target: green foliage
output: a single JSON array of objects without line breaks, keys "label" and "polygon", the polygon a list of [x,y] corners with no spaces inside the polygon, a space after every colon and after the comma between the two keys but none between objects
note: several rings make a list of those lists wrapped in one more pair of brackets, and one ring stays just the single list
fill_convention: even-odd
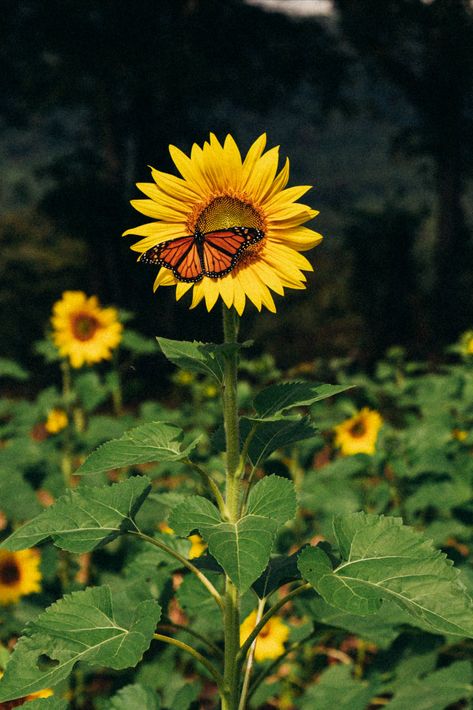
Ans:
[{"label": "green foliage", "polygon": [[326,384],[316,385],[306,382],[285,382],[279,384],[273,385],[261,391],[254,399],[254,407],[259,418],[266,420],[282,415],[289,409],[305,406],[309,406],[315,403],[350,389],[352,387],[348,385],[334,385]]},{"label": "green foliage", "polygon": [[419,533],[402,524],[401,520],[357,513],[350,516],[337,516],[334,522],[334,531],[341,554],[341,562],[333,570],[331,560],[321,548],[306,548],[300,556],[298,563],[301,573],[314,587],[328,603],[346,612],[363,615],[374,613],[380,609],[383,599],[393,601],[413,617],[413,623],[440,633],[473,637],[472,611],[473,604],[450,561]]},{"label": "green foliage", "polygon": [[247,510],[248,514],[266,517],[273,519],[280,525],[294,518],[296,513],[296,495],[294,485],[291,481],[275,475],[271,475],[264,478],[257,483],[251,490],[248,499]]},{"label": "green foliage", "polygon": [[69,491],[52,506],[30,522],[21,527],[2,543],[1,548],[11,550],[20,550],[30,547],[50,536],[57,547],[77,553],[89,551],[106,544],[135,527],[134,517],[150,490],[149,480],[144,477],[135,477],[109,487],[95,487],[83,486],[77,490]]},{"label": "green foliage", "polygon": [[81,661],[91,666],[107,666],[117,670],[136,665],[149,645],[161,612],[159,605],[152,601],[146,601],[138,604],[131,620],[116,617],[113,608],[113,599],[109,588],[104,586],[72,593],[51,606],[26,628],[27,636],[21,638],[16,646],[0,683],[0,702],[15,699],[49,686],[53,686],[68,677],[77,662]]},{"label": "green foliage", "polygon": [[233,350],[239,349],[242,345],[220,345],[195,342],[177,341],[164,338],[158,336],[157,340],[162,352],[168,360],[177,366],[185,370],[208,376],[214,379],[219,385],[223,384],[224,377],[225,355]]},{"label": "green foliage", "polygon": [[68,705],[67,701],[59,698],[51,697],[47,697],[49,698],[36,699],[28,702],[27,710],[66,710]]},{"label": "green foliage", "polygon": [[29,376],[27,371],[16,362],[12,360],[5,358],[0,358],[0,377],[5,377],[13,379],[22,381],[27,380]]},{"label": "green foliage", "polygon": [[425,676],[407,680],[395,693],[389,705],[390,710],[404,710],[408,707],[415,707],[421,710],[443,710],[447,707],[463,700],[471,699],[473,695],[473,686],[471,682],[471,663],[464,661],[459,661]]},{"label": "green foliage", "polygon": [[135,710],[139,707],[142,710],[159,710],[160,706],[158,698],[153,689],[139,684],[133,684],[123,687],[110,701],[110,710]]},{"label": "green foliage", "polygon": [[309,689],[305,694],[300,710],[311,710],[315,707],[325,708],[336,707],[345,710],[366,710],[366,709],[375,693],[374,688],[368,683],[353,680],[351,666],[343,665],[334,666],[323,672],[317,685]]},{"label": "green foliage", "polygon": [[161,462],[177,461],[187,457],[196,444],[196,440],[184,448],[181,448],[182,431],[178,427],[158,422],[153,422],[135,428],[124,434],[121,438],[104,444],[91,454],[77,472],[82,475],[91,473],[95,473],[112,469],[156,461]]}]

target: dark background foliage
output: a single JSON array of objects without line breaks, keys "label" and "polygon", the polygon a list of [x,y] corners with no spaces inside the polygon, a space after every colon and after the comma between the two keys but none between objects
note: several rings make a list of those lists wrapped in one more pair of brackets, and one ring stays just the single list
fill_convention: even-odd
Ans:
[{"label": "dark background foliage", "polygon": [[370,363],[393,343],[405,345],[411,355],[434,356],[471,324],[472,291],[471,188],[473,144],[473,14],[468,0],[334,0],[330,13],[296,15],[299,6],[317,10],[318,0],[286,0],[280,13],[237,0],[3,0],[0,34],[0,145],[4,156],[0,194],[0,289],[2,354],[28,359],[32,341],[41,336],[52,305],[64,288],[79,288],[137,313],[136,326],[150,335],[207,339],[220,337],[219,312],[202,319],[175,302],[171,288],[152,294],[153,270],[138,264],[121,232],[143,219],[128,204],[137,194],[134,182],[150,180],[148,164],[173,171],[167,148],[170,142],[188,151],[193,142],[203,143],[211,129],[221,138],[230,131],[244,151],[262,131],[291,158],[293,184],[315,184],[309,201],[321,213],[312,226],[326,236],[322,245],[309,254],[316,268],[306,292],[294,292],[279,304],[278,316],[247,311],[243,334],[268,342],[282,366],[319,355],[350,354]]}]

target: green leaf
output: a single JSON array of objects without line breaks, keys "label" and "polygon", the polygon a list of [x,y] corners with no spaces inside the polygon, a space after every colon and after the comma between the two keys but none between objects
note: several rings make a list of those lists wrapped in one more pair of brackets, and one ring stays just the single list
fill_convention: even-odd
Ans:
[{"label": "green leaf", "polygon": [[[276,450],[302,440],[311,438],[315,436],[316,430],[311,423],[308,416],[298,420],[288,419],[260,423],[257,427],[250,444],[248,453],[251,462],[254,467],[258,466]],[[243,418],[241,427],[243,438],[247,435],[251,428],[251,422]]]},{"label": "green leaf", "polygon": [[345,665],[337,665],[331,667],[321,674],[319,681],[315,686],[310,687],[303,697],[299,710],[314,710],[314,708],[330,708],[335,707],[339,710],[366,710],[376,692],[374,688],[365,682],[353,680],[351,666]]},{"label": "green leaf", "polygon": [[298,564],[302,574],[329,604],[349,613],[364,615],[379,611],[383,599],[395,602],[411,616],[413,624],[437,633],[473,637],[473,604],[450,561],[419,533],[408,526],[403,526],[401,519],[358,513],[347,516],[338,516],[334,522],[334,529],[342,559],[340,565],[334,569],[327,555],[319,548],[306,548],[300,556]]},{"label": "green leaf", "polygon": [[53,505],[38,516],[18,529],[1,544],[1,548],[14,551],[28,548],[49,537],[58,547],[74,552],[86,552],[106,544],[118,536],[135,527],[133,520],[135,515],[151,489],[149,480],[145,477],[133,477],[123,482],[104,487],[96,487],[82,486],[75,490],[70,490]]},{"label": "green leaf", "polygon": [[[185,576],[176,593],[177,598],[181,607],[190,615],[196,614],[200,617],[207,614],[212,616],[215,606],[215,602],[198,578],[191,574]],[[206,572],[207,578],[213,583],[217,590],[223,592],[223,575],[211,572]]]},{"label": "green leaf", "polygon": [[462,700],[470,699],[473,695],[473,686],[471,682],[471,664],[467,661],[458,661],[447,667],[433,672],[423,678],[405,679],[399,690],[395,693],[393,698],[387,707],[391,710],[406,710],[406,708],[414,708],[418,710],[442,710]]},{"label": "green leaf", "polygon": [[68,706],[67,700],[51,696],[47,698],[38,698],[23,704],[27,710],[66,710]]},{"label": "green leaf", "polygon": [[12,463],[7,467],[0,467],[0,508],[10,521],[22,521],[30,518],[41,512],[41,507],[33,489],[29,482],[25,481],[19,468],[14,468]]},{"label": "green leaf", "polygon": [[0,377],[6,377],[14,379],[23,381],[28,379],[29,375],[27,371],[20,366],[19,364],[12,360],[4,358],[0,358]]},{"label": "green leaf", "polygon": [[288,556],[281,556],[272,558],[261,576],[253,583],[252,587],[260,599],[264,598],[280,587],[281,585],[301,578],[297,563],[298,558],[301,551],[300,549],[292,555]]},{"label": "green leaf", "polygon": [[219,511],[212,503],[202,496],[189,496],[186,500],[179,504],[172,512],[169,519],[169,526],[179,535],[186,538],[193,530],[197,529],[202,532],[208,528],[221,523],[221,517]]},{"label": "green leaf", "polygon": [[121,689],[110,701],[110,710],[138,710],[159,710],[160,706],[158,697],[156,693],[152,688],[137,683],[128,685]]},{"label": "green leaf", "polygon": [[299,598],[295,603],[298,610],[302,613],[310,616],[313,620],[325,625],[344,630],[351,634],[355,635],[366,641],[376,644],[380,648],[387,649],[403,630],[403,626],[409,624],[411,620],[408,614],[401,610],[395,603],[383,602],[379,611],[367,616],[360,616],[341,611],[330,605],[317,595],[309,598]]},{"label": "green leaf", "polygon": [[262,419],[266,419],[281,415],[287,410],[295,407],[310,406],[316,402],[353,388],[352,385],[315,384],[301,381],[296,381],[292,382],[286,382],[273,385],[261,391],[254,399],[254,408],[258,415]]},{"label": "green leaf", "polygon": [[297,504],[295,488],[292,481],[276,475],[269,475],[260,480],[251,490],[248,499],[248,514],[258,515],[276,520],[279,525],[282,525],[295,517]]},{"label": "green leaf", "polygon": [[209,551],[243,594],[261,574],[267,565],[271,552],[277,527],[276,521],[259,515],[246,515],[236,523],[223,522],[217,508],[205,498],[198,496],[191,496],[177,507],[170,516],[169,523],[176,533],[182,536],[188,536],[192,530],[198,529],[203,538],[208,542]]},{"label": "green leaf", "polygon": [[158,337],[157,340],[161,350],[167,359],[177,366],[183,369],[205,375],[214,378],[219,384],[223,384],[224,376],[225,354],[235,348],[239,349],[241,345],[223,345],[207,344],[196,342],[179,341]]},{"label": "green leaf", "polygon": [[223,522],[218,525],[201,531],[203,537],[208,543],[210,552],[220,564],[239,590],[242,595],[261,574],[267,565],[273,545],[277,526],[274,520],[254,515],[249,515],[242,518],[236,523]]},{"label": "green leaf", "polygon": [[103,666],[118,670],[134,666],[141,660],[143,654],[148,648],[161,613],[159,605],[152,601],[144,601],[136,607],[132,621],[127,627],[114,613],[110,587],[104,586],[71,593],[51,606],[26,628],[27,636],[23,636],[16,645],[0,682],[0,702],[16,699],[47,687],[53,686],[67,678],[78,661],[85,662],[90,666]]},{"label": "green leaf", "polygon": [[180,460],[187,457],[196,444],[196,440],[182,450],[181,446],[182,430],[175,426],[158,422],[152,422],[137,427],[127,432],[118,439],[107,442],[93,452],[76,472],[78,475],[107,471],[111,469],[152,462],[166,462]]}]

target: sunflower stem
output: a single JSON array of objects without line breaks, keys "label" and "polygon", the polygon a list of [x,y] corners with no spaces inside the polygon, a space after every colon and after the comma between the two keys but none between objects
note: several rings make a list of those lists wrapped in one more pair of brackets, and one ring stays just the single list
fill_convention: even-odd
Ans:
[{"label": "sunflower stem", "polygon": [[[224,343],[229,346],[225,354],[223,393],[223,410],[226,446],[226,485],[225,506],[229,522],[236,523],[239,518],[240,492],[240,452],[238,406],[237,401],[237,383],[238,355],[236,346],[238,333],[238,318],[235,310],[223,306]],[[237,660],[239,649],[240,620],[239,615],[239,591],[227,574],[225,588],[224,629],[224,690],[222,698],[222,710],[237,710],[239,691],[239,672]]]}]

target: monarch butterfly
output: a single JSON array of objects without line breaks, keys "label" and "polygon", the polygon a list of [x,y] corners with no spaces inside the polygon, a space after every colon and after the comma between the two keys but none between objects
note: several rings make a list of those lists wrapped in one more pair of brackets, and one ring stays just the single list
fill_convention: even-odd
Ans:
[{"label": "monarch butterfly", "polygon": [[141,255],[140,260],[145,263],[154,264],[170,269],[178,280],[184,282],[198,282],[205,276],[212,278],[220,278],[231,272],[236,266],[245,250],[250,246],[260,241],[264,235],[262,230],[249,227],[235,226],[204,233],[198,230],[193,234],[175,238],[157,245],[148,250]]}]

